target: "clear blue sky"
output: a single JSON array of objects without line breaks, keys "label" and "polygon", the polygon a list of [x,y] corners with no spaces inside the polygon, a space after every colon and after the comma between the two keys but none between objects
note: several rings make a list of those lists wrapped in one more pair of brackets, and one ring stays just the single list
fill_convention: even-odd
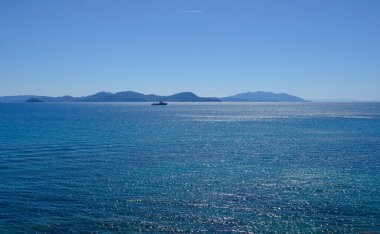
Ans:
[{"label": "clear blue sky", "polygon": [[356,99],[380,99],[380,1],[376,0],[276,0],[65,0],[1,0],[0,5],[0,95],[32,94],[58,96],[66,94],[80,96],[102,91],[112,92],[130,90],[164,95],[184,91],[191,91],[204,96],[223,96],[242,92],[259,90],[289,93],[307,98]]}]

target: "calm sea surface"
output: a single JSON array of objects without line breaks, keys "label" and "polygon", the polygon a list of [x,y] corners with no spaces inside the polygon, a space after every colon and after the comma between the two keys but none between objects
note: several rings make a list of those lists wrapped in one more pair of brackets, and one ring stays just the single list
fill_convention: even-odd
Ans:
[{"label": "calm sea surface", "polygon": [[167,106],[151,106],[147,103],[99,103],[95,104],[73,103],[32,103],[4,104],[0,105],[0,233],[35,232],[221,232],[277,232],[281,233],[334,232],[346,233],[369,232],[380,233],[380,103],[319,104],[315,103],[297,104],[178,104],[171,103]]}]

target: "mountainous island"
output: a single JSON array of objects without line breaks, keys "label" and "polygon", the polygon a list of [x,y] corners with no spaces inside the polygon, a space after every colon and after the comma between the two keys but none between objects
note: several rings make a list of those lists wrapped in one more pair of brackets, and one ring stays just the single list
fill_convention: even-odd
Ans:
[{"label": "mountainous island", "polygon": [[250,92],[242,93],[235,95],[222,98],[221,99],[222,101],[227,102],[303,102],[307,101],[302,98],[291,95],[284,93],[280,93],[278,94],[270,92],[256,91],[258,92]]},{"label": "mountainous island", "polygon": [[0,97],[0,102],[155,102],[159,101],[172,102],[306,102],[306,100],[302,98],[283,93],[275,94],[277,93],[259,91],[255,92],[249,92],[221,98],[211,97],[200,97],[191,92],[183,92],[167,96],[163,96],[152,94],[148,95],[131,91],[127,91],[123,92],[112,93],[108,92],[99,92],[93,95],[78,97],[69,96],[55,97],[30,95],[8,96]]}]

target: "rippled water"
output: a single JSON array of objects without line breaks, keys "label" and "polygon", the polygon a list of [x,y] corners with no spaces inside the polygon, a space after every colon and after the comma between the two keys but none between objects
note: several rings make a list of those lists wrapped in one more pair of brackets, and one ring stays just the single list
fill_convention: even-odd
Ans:
[{"label": "rippled water", "polygon": [[369,232],[380,232],[380,103],[320,104],[311,103],[301,104],[170,104],[166,106],[152,106],[145,104],[24,103],[20,104],[0,104],[0,233],[28,232],[201,232],[303,232],[342,232],[346,233]]}]

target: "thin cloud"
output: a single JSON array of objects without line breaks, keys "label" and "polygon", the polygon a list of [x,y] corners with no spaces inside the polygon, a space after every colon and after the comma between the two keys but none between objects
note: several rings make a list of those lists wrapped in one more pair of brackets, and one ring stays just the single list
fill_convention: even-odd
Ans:
[{"label": "thin cloud", "polygon": [[179,12],[183,13],[203,13],[203,11],[201,10],[184,10]]}]

